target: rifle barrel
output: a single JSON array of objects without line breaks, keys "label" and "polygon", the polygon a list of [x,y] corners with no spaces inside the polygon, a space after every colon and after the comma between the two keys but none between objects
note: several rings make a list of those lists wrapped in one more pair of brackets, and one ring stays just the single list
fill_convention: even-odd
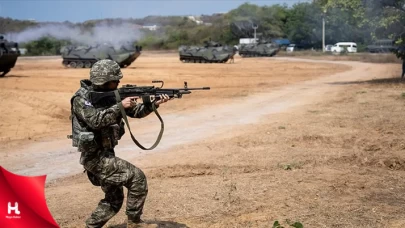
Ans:
[{"label": "rifle barrel", "polygon": [[183,90],[210,90],[210,87],[204,87],[200,88],[187,88]]}]

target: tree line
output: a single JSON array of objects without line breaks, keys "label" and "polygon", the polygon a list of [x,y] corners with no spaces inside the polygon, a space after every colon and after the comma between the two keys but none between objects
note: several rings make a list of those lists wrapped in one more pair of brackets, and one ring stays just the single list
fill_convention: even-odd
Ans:
[{"label": "tree line", "polygon": [[[249,26],[237,26],[241,24],[247,24],[251,23],[258,26],[256,33],[261,37],[268,39],[285,38],[289,39],[291,43],[306,44],[318,49],[322,48],[322,19],[325,19],[325,36],[326,44],[332,44],[342,41],[352,41],[357,43],[359,51],[364,50],[366,46],[378,39],[394,38],[400,46],[405,40],[404,26],[405,22],[405,0],[314,0],[310,2],[298,3],[291,6],[283,5],[260,6],[253,4],[245,3],[225,14],[202,15],[200,19],[206,23],[198,24],[187,17],[177,16],[150,16],[140,19],[108,19],[88,21],[74,24],[67,21],[63,23],[79,27],[84,31],[90,30],[98,23],[105,22],[109,23],[124,22],[142,25],[154,24],[159,26],[156,31],[150,31],[142,28],[143,36],[134,43],[143,46],[143,50],[160,49],[176,49],[181,45],[202,45],[203,41],[211,39],[215,41],[230,45],[238,44],[240,38],[252,37],[253,29]],[[61,46],[69,44],[69,40],[58,40],[51,37],[43,37],[38,40],[22,44],[31,55],[46,54],[57,54]],[[16,20],[8,18],[0,18],[0,33],[17,32],[40,24],[36,22]],[[402,53],[400,48],[396,55],[402,57]]]}]

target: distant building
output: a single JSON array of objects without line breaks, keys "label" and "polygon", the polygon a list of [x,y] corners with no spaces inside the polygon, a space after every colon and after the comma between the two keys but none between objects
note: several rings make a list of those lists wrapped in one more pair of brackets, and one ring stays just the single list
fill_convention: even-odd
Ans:
[{"label": "distant building", "polygon": [[190,20],[194,21],[197,25],[203,24],[205,23],[201,20],[200,19],[199,17],[193,16],[188,16],[187,18]]},{"label": "distant building", "polygon": [[135,29],[140,29],[144,27],[142,25],[134,24],[133,27]]},{"label": "distant building", "polygon": [[197,19],[193,16],[188,16],[187,18],[190,20],[195,21]]},{"label": "distant building", "polygon": [[156,25],[143,25],[142,28],[147,29],[151,31],[154,31],[158,29],[160,27]]},{"label": "distant building", "polygon": [[257,43],[258,41],[257,37],[256,40],[253,38],[240,38],[239,44],[248,44]]}]

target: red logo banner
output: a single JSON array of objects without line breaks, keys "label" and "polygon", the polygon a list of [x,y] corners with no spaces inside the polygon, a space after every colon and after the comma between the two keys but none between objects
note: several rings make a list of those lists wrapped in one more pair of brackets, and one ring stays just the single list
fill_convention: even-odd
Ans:
[{"label": "red logo banner", "polygon": [[10,172],[0,166],[0,227],[15,228],[30,228],[34,227],[47,228],[52,228],[59,227],[55,220],[53,218],[47,206],[45,198],[45,183],[46,175],[42,176],[36,176],[34,177],[17,175]]}]

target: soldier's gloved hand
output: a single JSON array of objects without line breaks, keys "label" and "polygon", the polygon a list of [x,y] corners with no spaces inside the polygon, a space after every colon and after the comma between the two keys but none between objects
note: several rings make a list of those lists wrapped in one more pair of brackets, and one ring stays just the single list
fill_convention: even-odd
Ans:
[{"label": "soldier's gloved hand", "polygon": [[154,103],[157,105],[159,105],[168,101],[172,99],[166,94],[162,94],[164,95],[159,95],[159,98],[161,98]]},{"label": "soldier's gloved hand", "polygon": [[129,97],[125,98],[125,99],[121,101],[121,103],[124,109],[131,108],[131,107],[135,107],[137,103],[136,102],[137,99],[139,99],[139,97]]}]

